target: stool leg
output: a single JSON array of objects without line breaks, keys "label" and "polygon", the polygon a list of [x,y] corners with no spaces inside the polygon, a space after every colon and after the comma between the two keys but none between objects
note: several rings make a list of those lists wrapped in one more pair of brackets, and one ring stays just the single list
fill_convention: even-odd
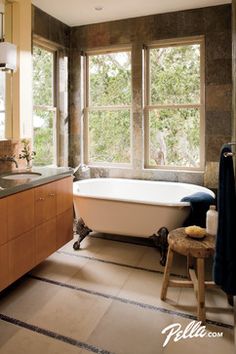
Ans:
[{"label": "stool leg", "polygon": [[197,316],[199,321],[205,322],[206,317],[205,312],[205,290],[204,263],[204,258],[197,258],[197,267],[198,287],[198,307]]},{"label": "stool leg", "polygon": [[189,269],[195,268],[194,267],[194,259],[189,253],[187,256],[187,274],[189,277]]},{"label": "stool leg", "polygon": [[165,300],[166,298],[167,291],[168,287],[170,274],[170,270],[172,265],[173,260],[173,256],[174,252],[172,251],[170,247],[169,247],[167,256],[167,260],[165,268],[163,280],[161,292],[161,300]]}]

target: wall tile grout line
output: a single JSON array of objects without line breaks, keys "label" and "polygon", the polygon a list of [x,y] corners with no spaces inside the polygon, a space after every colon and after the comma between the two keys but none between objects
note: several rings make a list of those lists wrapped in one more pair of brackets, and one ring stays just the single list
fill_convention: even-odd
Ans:
[{"label": "wall tile grout line", "polygon": [[[26,275],[30,278],[44,282],[54,285],[67,288],[74,290],[83,292],[92,295],[99,296],[104,298],[113,300],[118,301],[125,304],[132,305],[136,306],[140,308],[147,309],[152,311],[159,312],[171,315],[178,317],[187,318],[187,319],[196,320],[196,316],[189,314],[168,309],[161,307],[140,302],[117,296],[107,294],[83,288],[68,284],[42,277],[37,276],[30,274]],[[230,329],[234,329],[232,325],[207,319],[206,323],[217,326]]]},{"label": "wall tile grout line", "polygon": [[[115,265],[129,268],[143,271],[150,272],[158,274],[164,274],[164,271],[158,270],[153,270],[148,268],[130,265],[128,264],[122,263],[106,260],[103,259],[90,256],[75,254],[65,251],[57,251],[56,253],[60,254],[64,254],[69,256],[86,259],[103,263],[111,264]],[[173,273],[171,273],[171,277],[172,276],[180,278],[187,279],[187,276]]]},{"label": "wall tile grout line", "polygon": [[75,339],[67,336],[62,335],[57,333],[28,323],[8,316],[0,313],[0,320],[29,330],[43,335],[63,342],[89,351],[98,354],[112,354],[112,352],[110,352],[101,348],[99,348],[95,346]]}]

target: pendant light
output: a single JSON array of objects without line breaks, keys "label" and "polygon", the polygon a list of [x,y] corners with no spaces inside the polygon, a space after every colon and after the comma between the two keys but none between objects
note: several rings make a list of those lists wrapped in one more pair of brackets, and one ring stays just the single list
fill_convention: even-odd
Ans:
[{"label": "pendant light", "polygon": [[17,52],[17,50],[16,45],[13,44],[5,41],[4,38],[4,29],[3,31],[4,25],[4,13],[0,11],[1,28],[0,47],[0,70],[5,71],[9,71],[11,72],[16,70]]}]

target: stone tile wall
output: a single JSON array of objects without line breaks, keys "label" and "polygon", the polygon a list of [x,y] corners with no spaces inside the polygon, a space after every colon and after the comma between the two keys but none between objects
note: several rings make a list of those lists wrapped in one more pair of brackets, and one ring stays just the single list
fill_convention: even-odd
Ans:
[{"label": "stone tile wall", "polygon": [[[70,43],[71,47],[70,64],[70,162],[72,167],[80,163],[79,145],[81,137],[80,116],[81,109],[79,81],[80,77],[80,71],[79,58],[80,52],[87,49],[121,45],[132,45],[133,55],[132,59],[134,71],[133,82],[133,122],[134,134],[133,139],[134,143],[133,150],[134,157],[132,169],[102,168],[92,168],[92,175],[96,176],[101,175],[116,177],[121,177],[157,179],[191,182],[207,185],[214,188],[217,186],[218,164],[221,145],[231,139],[232,74],[231,15],[231,5],[220,6],[156,15],[71,28]],[[162,39],[169,39],[187,37],[205,35],[205,149],[206,168],[204,173],[152,170],[143,170],[143,160],[142,143],[143,139],[142,106],[142,94],[140,90],[140,82],[142,73],[141,52],[143,44]]]},{"label": "stone tile wall", "polygon": [[0,157],[6,156],[13,157],[14,157],[18,164],[18,168],[16,168],[15,163],[9,162],[5,162],[0,161],[0,173],[2,173],[11,171],[24,170],[26,167],[26,161],[21,159],[19,159],[19,154],[20,154],[23,147],[21,141],[17,140],[0,140]]},{"label": "stone tile wall", "polygon": [[69,47],[69,37],[70,27],[53,17],[49,15],[40,9],[32,5],[32,33],[51,42],[55,43],[64,47]]}]

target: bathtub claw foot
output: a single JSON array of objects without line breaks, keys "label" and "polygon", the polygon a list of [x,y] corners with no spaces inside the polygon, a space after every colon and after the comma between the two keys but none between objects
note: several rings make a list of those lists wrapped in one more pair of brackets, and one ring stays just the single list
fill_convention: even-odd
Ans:
[{"label": "bathtub claw foot", "polygon": [[76,241],[73,245],[73,249],[76,250],[78,250],[80,247],[80,242]]},{"label": "bathtub claw foot", "polygon": [[79,218],[76,225],[76,234],[78,235],[78,239],[73,245],[74,250],[78,250],[80,248],[80,244],[85,237],[91,232],[92,232],[92,230],[86,226],[82,218]]},{"label": "bathtub claw foot", "polygon": [[159,249],[161,258],[160,260],[160,264],[165,267],[167,254],[168,248],[168,239],[167,239],[169,231],[168,230],[166,227],[163,227],[159,229],[157,233],[151,236],[155,246],[156,247]]}]

